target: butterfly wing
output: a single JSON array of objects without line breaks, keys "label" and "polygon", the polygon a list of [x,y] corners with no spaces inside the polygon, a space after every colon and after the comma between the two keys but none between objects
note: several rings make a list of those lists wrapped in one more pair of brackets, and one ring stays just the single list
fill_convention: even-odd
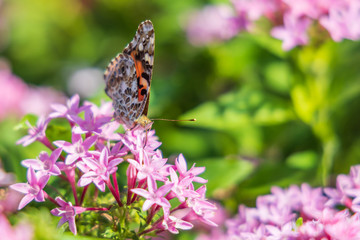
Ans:
[{"label": "butterfly wing", "polygon": [[105,92],[113,101],[113,105],[115,110],[114,114],[115,120],[127,126],[125,127],[132,128],[136,124],[136,120],[140,118],[144,114],[146,117],[149,101],[150,85],[151,81],[154,55],[154,44],[155,39],[153,25],[148,19],[140,24],[134,38],[125,48],[122,53],[117,55],[110,63],[104,75],[106,86]]},{"label": "butterfly wing", "polygon": [[137,81],[135,64],[132,57],[126,54],[121,53],[116,56],[110,63],[104,75],[105,79],[106,85],[105,91],[110,98],[112,98],[114,110],[115,110],[114,115],[115,120],[123,124],[128,128],[133,128],[134,122],[138,117],[138,112],[142,112],[145,107],[145,103],[138,100],[137,96],[138,92],[138,86]]},{"label": "butterfly wing", "polygon": [[150,89],[154,59],[155,41],[155,35],[153,25],[150,20],[146,20],[140,24],[135,35],[134,39],[127,45],[123,51],[124,54],[130,55],[133,59],[135,64],[137,81],[138,83],[138,101],[144,102],[144,108],[141,108],[141,112],[138,112],[138,118],[142,115],[147,115],[149,101]]}]

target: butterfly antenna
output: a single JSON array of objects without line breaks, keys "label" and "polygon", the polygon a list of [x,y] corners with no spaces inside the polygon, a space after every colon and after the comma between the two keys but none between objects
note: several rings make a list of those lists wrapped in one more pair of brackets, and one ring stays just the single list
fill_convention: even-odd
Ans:
[{"label": "butterfly antenna", "polygon": [[191,119],[179,120],[172,119],[168,119],[154,118],[156,119],[151,119],[152,121],[157,120],[155,121],[159,120],[162,121],[166,121],[181,122],[196,121],[196,119],[195,118]]}]

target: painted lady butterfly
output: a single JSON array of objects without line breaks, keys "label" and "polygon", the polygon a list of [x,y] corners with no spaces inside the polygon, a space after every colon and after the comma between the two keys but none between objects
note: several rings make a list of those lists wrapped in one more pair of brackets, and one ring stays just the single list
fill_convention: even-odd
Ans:
[{"label": "painted lady butterfly", "polygon": [[112,59],[105,72],[104,77],[106,85],[105,92],[113,100],[114,114],[114,119],[129,129],[133,128],[138,125],[145,127],[152,122],[147,117],[149,101],[151,79],[154,59],[155,37],[152,21],[146,20],[139,25],[135,36],[131,42],[124,48],[123,52],[118,54],[114,59]]}]

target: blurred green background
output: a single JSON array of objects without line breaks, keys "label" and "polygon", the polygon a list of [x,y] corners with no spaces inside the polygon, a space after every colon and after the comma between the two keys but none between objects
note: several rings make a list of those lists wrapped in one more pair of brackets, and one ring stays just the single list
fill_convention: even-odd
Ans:
[{"label": "blurred green background", "polygon": [[[10,66],[13,73],[29,84],[50,86],[70,96],[78,91],[83,98],[99,103],[101,99],[109,100],[103,91],[104,85],[101,74],[109,62],[133,37],[139,23],[149,18],[155,26],[156,46],[149,112],[150,117],[177,119],[196,118],[198,122],[180,123],[156,121],[153,126],[162,143],[161,149],[165,156],[173,156],[182,152],[189,163],[208,167],[203,176],[208,179],[208,197],[221,202],[231,214],[236,212],[238,205],[242,203],[252,206],[257,195],[268,193],[271,186],[276,185],[284,187],[306,181],[314,186],[331,185],[336,174],[348,172],[350,166],[358,163],[360,159],[360,70],[360,46],[358,42],[346,41],[335,43],[325,36],[317,37],[307,46],[287,52],[281,51],[281,42],[270,38],[268,33],[240,34],[231,40],[202,47],[191,46],[186,37],[185,27],[192,10],[213,3],[230,3],[226,1],[158,0],[151,1],[141,0],[128,1],[116,0],[5,0],[0,7],[0,58]],[[35,157],[42,148],[36,144],[26,148],[15,146],[15,142],[25,133],[13,129],[19,119],[9,117],[0,123],[0,156],[7,171],[15,172],[19,180],[24,180],[25,170],[18,164],[21,160]],[[89,84],[85,81],[89,75]],[[80,77],[83,81],[76,81]]]}]

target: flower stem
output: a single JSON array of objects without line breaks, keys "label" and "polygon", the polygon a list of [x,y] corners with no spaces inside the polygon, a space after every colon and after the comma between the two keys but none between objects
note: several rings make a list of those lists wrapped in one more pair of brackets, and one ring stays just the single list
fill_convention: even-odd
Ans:
[{"label": "flower stem", "polygon": [[123,207],[123,204],[121,202],[119,197],[117,196],[116,192],[113,187],[110,181],[110,180],[109,178],[106,182],[107,185],[109,189],[115,198],[117,202],[120,207]]}]

